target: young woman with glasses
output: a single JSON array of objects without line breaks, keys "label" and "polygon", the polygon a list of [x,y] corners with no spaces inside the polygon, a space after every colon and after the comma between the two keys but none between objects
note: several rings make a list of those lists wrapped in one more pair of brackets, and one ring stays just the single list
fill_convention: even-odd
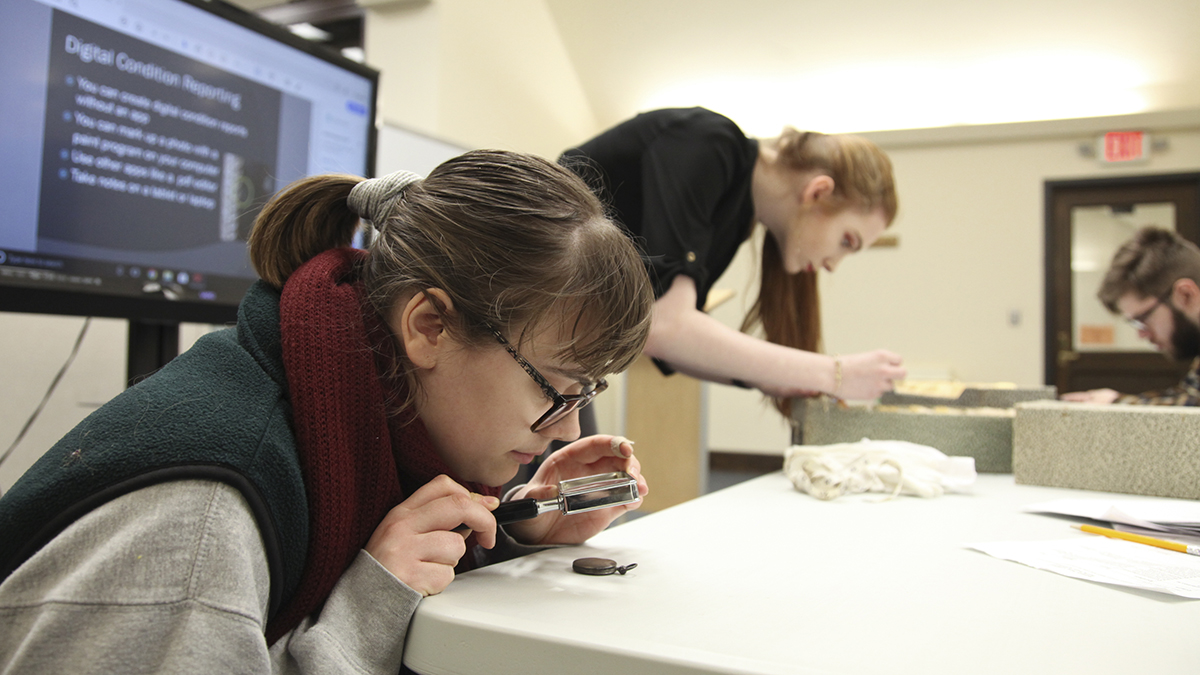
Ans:
[{"label": "young woman with glasses", "polygon": [[[771,396],[786,415],[791,397],[821,392],[848,399],[873,399],[906,376],[899,355],[883,350],[832,357],[819,354],[820,328],[816,278],[819,270],[833,272],[844,257],[869,247],[891,223],[898,208],[890,160],[877,146],[860,137],[785,130],[777,139],[749,139],[730,119],[703,108],[659,110],[643,113],[564,153],[560,160],[591,183],[644,253],[656,295],[651,335],[645,351],[666,372],[677,371],[710,381],[756,388]],[[760,291],[743,324],[743,332],[761,324],[766,341],[729,328],[702,312],[709,290],[759,222],[765,227]]]},{"label": "young woman with glasses", "polygon": [[[342,175],[298,180],[262,211],[251,237],[249,254],[261,278],[244,297],[236,327],[204,336],[190,351],[94,413],[45,455],[0,501],[0,670],[7,672],[398,672],[409,620],[421,598],[444,590],[456,573],[554,544],[580,544],[635,504],[568,516],[553,513],[499,529],[492,515],[502,485],[554,441],[579,436],[578,410],[605,388],[605,376],[625,369],[641,352],[648,334],[653,296],[636,250],[585,185],[567,170],[537,157],[477,150],[445,162],[424,179],[405,173],[369,180]],[[547,459],[517,497],[549,498],[559,480],[612,471],[628,471],[647,492],[630,444],[604,435],[574,442]],[[348,248],[362,218],[374,233],[365,251]]]}]

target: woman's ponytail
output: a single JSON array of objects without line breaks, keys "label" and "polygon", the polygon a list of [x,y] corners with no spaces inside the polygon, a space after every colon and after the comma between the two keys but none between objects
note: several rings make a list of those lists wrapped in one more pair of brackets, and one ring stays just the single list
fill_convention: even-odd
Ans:
[{"label": "woman's ponytail", "polygon": [[304,263],[326,250],[350,245],[359,223],[359,217],[348,205],[349,192],[364,179],[351,175],[328,174],[298,180],[275,196],[260,212],[249,239],[249,250],[251,262],[260,278],[276,288],[282,288],[288,277]]}]

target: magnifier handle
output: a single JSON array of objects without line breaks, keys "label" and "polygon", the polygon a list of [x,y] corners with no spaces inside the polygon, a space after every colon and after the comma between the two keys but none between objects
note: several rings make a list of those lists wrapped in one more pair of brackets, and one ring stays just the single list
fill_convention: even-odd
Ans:
[{"label": "magnifier handle", "polygon": [[[501,503],[492,513],[496,519],[498,526],[533,518],[545,512],[558,509],[557,500],[553,499],[540,501],[533,498],[526,498]],[[456,532],[465,532],[470,529],[466,524],[461,524],[452,530]]]},{"label": "magnifier handle", "polygon": [[498,524],[503,525],[533,518],[540,514],[538,500],[533,498],[525,498],[502,503],[492,512]]}]

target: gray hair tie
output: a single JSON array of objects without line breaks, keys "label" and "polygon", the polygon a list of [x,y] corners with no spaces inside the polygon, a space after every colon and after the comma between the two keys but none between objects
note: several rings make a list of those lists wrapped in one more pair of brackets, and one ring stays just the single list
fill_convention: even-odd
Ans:
[{"label": "gray hair tie", "polygon": [[407,171],[398,171],[381,177],[364,180],[353,187],[348,198],[348,205],[361,218],[368,221],[378,229],[387,219],[403,196],[406,189],[412,184],[422,179],[420,175]]}]

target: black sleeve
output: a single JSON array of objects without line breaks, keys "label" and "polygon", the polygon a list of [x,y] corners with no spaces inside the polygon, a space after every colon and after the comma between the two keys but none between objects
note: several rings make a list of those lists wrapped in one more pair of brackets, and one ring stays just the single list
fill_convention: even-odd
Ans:
[{"label": "black sleeve", "polygon": [[738,158],[745,145],[745,137],[731,121],[714,114],[695,123],[674,125],[658,137],[647,149],[642,158],[642,239],[657,297],[663,295],[677,275],[684,274],[693,278],[702,298],[715,278],[707,265],[715,227],[714,214],[719,203],[734,182],[745,178],[737,175]]}]

